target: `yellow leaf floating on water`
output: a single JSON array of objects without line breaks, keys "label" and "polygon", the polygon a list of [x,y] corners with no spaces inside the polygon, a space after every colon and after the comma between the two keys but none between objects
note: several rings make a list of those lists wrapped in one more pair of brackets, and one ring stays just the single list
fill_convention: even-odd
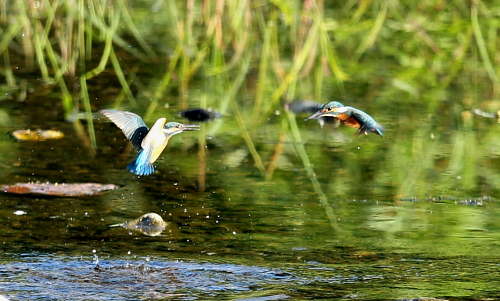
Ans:
[{"label": "yellow leaf floating on water", "polygon": [[0,190],[7,193],[29,195],[42,195],[68,197],[73,197],[95,195],[100,192],[119,188],[119,185],[109,184],[87,183],[59,184],[42,183],[16,183],[18,184],[0,186]]},{"label": "yellow leaf floating on water", "polygon": [[61,131],[53,130],[31,130],[27,129],[29,130],[17,130],[12,132],[11,135],[16,139],[19,141],[43,141],[51,139],[60,139],[64,137],[64,135]]}]

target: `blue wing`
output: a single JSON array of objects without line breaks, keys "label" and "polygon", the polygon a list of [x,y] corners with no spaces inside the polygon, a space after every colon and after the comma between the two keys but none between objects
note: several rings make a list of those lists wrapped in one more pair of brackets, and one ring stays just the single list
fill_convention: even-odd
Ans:
[{"label": "blue wing", "polygon": [[122,130],[124,134],[132,143],[134,147],[138,152],[142,150],[141,145],[142,141],[149,131],[149,129],[144,122],[141,117],[134,113],[124,111],[109,109],[98,111],[111,120],[116,126]]}]

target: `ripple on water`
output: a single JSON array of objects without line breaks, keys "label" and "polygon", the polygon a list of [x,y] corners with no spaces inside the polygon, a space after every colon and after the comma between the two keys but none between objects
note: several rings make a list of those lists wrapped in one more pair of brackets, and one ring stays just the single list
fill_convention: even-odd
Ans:
[{"label": "ripple on water", "polygon": [[[234,293],[249,291],[256,287],[261,287],[266,284],[283,282],[284,278],[291,278],[289,274],[280,270],[258,267],[243,266],[228,264],[199,263],[179,261],[151,261],[99,260],[99,269],[89,260],[83,260],[79,258],[70,258],[58,259],[48,258],[42,261],[32,260],[3,265],[0,274],[2,280],[3,292],[16,292],[12,297],[21,300],[27,299],[34,300],[113,300],[132,300],[140,298],[172,298],[180,300],[213,299],[215,295],[223,293]],[[258,300],[277,300],[275,299],[254,299]]]}]

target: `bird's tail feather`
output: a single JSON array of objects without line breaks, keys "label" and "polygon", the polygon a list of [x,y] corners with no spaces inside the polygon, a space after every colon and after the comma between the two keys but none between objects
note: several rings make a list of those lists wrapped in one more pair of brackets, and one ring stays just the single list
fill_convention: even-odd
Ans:
[{"label": "bird's tail feather", "polygon": [[146,148],[139,152],[139,153],[136,159],[127,166],[127,170],[128,170],[133,173],[140,176],[153,174],[152,173],[154,172],[154,167],[152,163],[150,163],[151,152],[151,148]]},{"label": "bird's tail feather", "polygon": [[137,160],[132,161],[127,167],[127,171],[128,169],[130,172],[140,176],[143,176],[152,174],[154,171],[154,165],[148,162],[144,163],[146,164],[139,165],[137,162]]}]

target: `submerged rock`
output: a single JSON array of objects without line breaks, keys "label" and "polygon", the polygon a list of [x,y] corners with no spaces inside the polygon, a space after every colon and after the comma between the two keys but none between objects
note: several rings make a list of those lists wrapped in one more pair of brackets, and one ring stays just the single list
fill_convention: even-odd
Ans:
[{"label": "submerged rock", "polygon": [[112,225],[109,227],[116,227],[120,226],[127,229],[131,230],[138,231],[148,236],[157,236],[161,234],[165,228],[167,223],[163,220],[161,216],[155,213],[147,213],[134,220],[121,224]]},{"label": "submerged rock", "polygon": [[118,189],[119,185],[110,184],[88,183],[74,183],[70,184],[60,183],[35,183],[29,182],[27,183],[19,183],[12,185],[4,185],[0,187],[0,190],[7,193],[27,195],[42,195],[66,197],[73,197],[95,195],[103,191]]}]

